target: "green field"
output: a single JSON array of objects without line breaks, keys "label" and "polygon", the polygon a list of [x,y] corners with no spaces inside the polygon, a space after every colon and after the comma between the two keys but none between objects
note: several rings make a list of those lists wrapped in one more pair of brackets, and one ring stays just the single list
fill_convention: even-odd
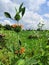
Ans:
[{"label": "green field", "polygon": [[[6,36],[2,39],[4,39],[4,43],[2,40],[0,43],[0,65],[49,65],[49,39],[48,41],[49,37],[49,31],[33,31],[35,30],[31,31],[26,31],[28,30],[24,31],[21,31],[19,34],[19,38],[21,41],[20,49],[21,47],[25,48],[25,52],[21,54],[17,54],[15,53],[14,55],[14,53],[18,48],[18,44],[19,46],[18,41],[18,36],[16,32],[8,30],[2,30],[4,29],[0,30],[0,34],[4,34]],[[35,36],[35,37],[29,39],[28,36],[30,35]],[[38,37],[36,37],[36,36],[37,36]],[[14,51],[13,52],[13,50],[14,50]]]}]

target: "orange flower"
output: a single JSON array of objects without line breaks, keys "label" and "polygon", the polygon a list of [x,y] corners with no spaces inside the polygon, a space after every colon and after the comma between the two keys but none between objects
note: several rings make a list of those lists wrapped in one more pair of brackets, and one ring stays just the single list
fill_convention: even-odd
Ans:
[{"label": "orange flower", "polygon": [[23,47],[21,47],[20,51],[20,55],[21,54],[25,52],[25,48]]},{"label": "orange flower", "polygon": [[12,28],[17,28],[15,27],[20,26],[22,29],[23,25],[18,24],[14,24],[10,26],[14,27]]},{"label": "orange flower", "polygon": [[14,28],[18,25],[16,24],[10,25],[13,27]]}]

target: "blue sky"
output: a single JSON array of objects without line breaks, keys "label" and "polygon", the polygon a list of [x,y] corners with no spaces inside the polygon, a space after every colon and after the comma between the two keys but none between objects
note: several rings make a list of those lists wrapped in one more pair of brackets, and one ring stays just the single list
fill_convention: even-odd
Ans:
[{"label": "blue sky", "polygon": [[20,21],[20,23],[24,25],[24,28],[28,28],[27,29],[31,28],[36,29],[37,27],[37,23],[38,25],[39,21],[44,21],[44,25],[45,23],[44,27],[45,29],[49,29],[49,0],[0,0],[0,23],[4,25],[6,24],[10,24],[10,25],[16,22],[16,21],[8,19],[4,16],[4,13],[5,11],[10,13],[13,18],[16,12],[15,10],[15,6],[18,10],[19,5],[23,2],[25,7],[26,7],[26,11],[24,16]]}]

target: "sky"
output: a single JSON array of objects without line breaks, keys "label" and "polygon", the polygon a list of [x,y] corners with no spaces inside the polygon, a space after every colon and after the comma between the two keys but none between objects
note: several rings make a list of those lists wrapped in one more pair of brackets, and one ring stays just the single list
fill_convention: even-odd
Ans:
[{"label": "sky", "polygon": [[23,1],[25,8],[26,6],[26,10],[25,13],[23,17],[19,22],[19,23],[23,24],[25,30],[26,29],[37,29],[39,27],[37,26],[40,21],[43,21],[44,23],[43,29],[49,29],[49,0],[0,0],[0,23],[3,25],[8,24],[12,25],[10,24],[13,24],[17,22],[14,20],[9,19],[4,16],[4,13],[5,11],[10,13],[13,18],[16,13],[15,8],[15,6],[18,10],[18,8]]}]

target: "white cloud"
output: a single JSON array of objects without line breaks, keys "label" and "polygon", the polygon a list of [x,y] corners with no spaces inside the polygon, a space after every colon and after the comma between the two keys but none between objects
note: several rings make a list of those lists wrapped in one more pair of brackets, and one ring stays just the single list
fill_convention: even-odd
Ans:
[{"label": "white cloud", "polygon": [[2,2],[6,3],[10,2],[10,0],[0,0]]},{"label": "white cloud", "polygon": [[33,0],[29,0],[29,9],[33,10],[34,11],[38,10],[39,11],[41,5],[45,3],[47,1],[45,0],[35,0],[37,1]]},{"label": "white cloud", "polygon": [[[37,1],[33,0],[0,0],[0,10],[1,14],[0,15],[4,16],[3,12],[4,13],[6,11],[10,12],[11,16],[13,17],[15,14],[15,7],[18,8],[20,4],[18,3],[17,2],[17,1],[21,3],[24,2],[24,4],[26,8],[26,12],[24,16],[21,21],[24,21],[22,22],[25,26],[23,27],[28,28],[35,28],[33,29],[37,28],[37,25],[41,19],[44,20],[45,24],[45,27],[43,28],[47,28],[49,25],[47,24],[47,20],[43,19],[43,16],[40,15],[36,12],[39,11],[40,11],[40,6],[46,2],[46,0],[35,0]],[[11,22],[7,20],[5,20],[1,23],[5,25],[6,24],[10,24],[11,26]],[[44,16],[49,17],[49,14],[45,14]],[[13,1],[13,2],[12,3],[12,1]],[[0,16],[0,18],[1,18],[1,17]],[[48,26],[47,27],[47,25],[48,25]]]},{"label": "white cloud", "polygon": [[25,24],[24,24],[26,29],[37,29],[39,27],[37,26],[39,22],[43,23],[44,24],[43,29],[49,29],[49,20],[48,20],[42,17],[45,17],[43,16],[49,17],[49,14],[46,14],[42,15],[42,16],[37,13],[35,13],[31,11],[27,10],[23,18],[22,17],[23,23],[25,22]]},{"label": "white cloud", "polygon": [[47,3],[47,6],[49,6],[49,0]]},{"label": "white cloud", "polygon": [[14,3],[18,2],[16,3],[20,2],[19,3],[25,2],[24,3],[27,9],[28,8],[30,10],[35,11],[39,10],[40,6],[41,5],[45,3],[47,1],[45,0],[13,0]]},{"label": "white cloud", "polygon": [[27,10],[23,18],[24,21],[28,23],[32,23],[34,21],[40,21],[42,18],[42,16],[37,13],[35,13],[31,11]]},{"label": "white cloud", "polygon": [[49,18],[49,14],[44,14],[43,16],[47,17],[48,18]]},{"label": "white cloud", "polygon": [[[37,29],[37,26],[40,21],[43,21],[43,17],[37,13],[35,13],[31,11],[27,10],[23,18],[22,17],[23,22],[22,22],[26,27],[27,28],[32,28]],[[24,22],[25,22],[25,23],[24,24]]]},{"label": "white cloud", "polygon": [[3,20],[5,21],[1,21],[0,24],[4,25],[8,24],[9,25],[13,24],[8,20]]}]

